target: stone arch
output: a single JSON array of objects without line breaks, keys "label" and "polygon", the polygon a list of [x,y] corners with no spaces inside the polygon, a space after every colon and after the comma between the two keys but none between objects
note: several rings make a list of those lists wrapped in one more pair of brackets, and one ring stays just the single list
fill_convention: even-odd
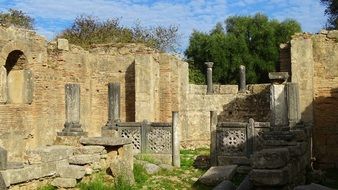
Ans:
[{"label": "stone arch", "polygon": [[0,101],[2,103],[31,103],[33,94],[32,93],[32,72],[28,68],[29,58],[26,54],[26,52],[30,52],[27,45],[21,42],[14,41],[6,44],[0,51],[0,59],[1,71],[0,75],[1,80],[0,89],[1,90]]}]

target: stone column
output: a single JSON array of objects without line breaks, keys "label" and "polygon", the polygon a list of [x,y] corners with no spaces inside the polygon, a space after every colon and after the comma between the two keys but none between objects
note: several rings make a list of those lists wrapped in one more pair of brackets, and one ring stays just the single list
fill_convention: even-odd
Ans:
[{"label": "stone column", "polygon": [[217,111],[210,111],[210,145],[210,156],[211,166],[217,166],[217,152],[216,148],[217,140],[216,134],[217,120]]},{"label": "stone column", "polygon": [[213,88],[212,73],[212,68],[214,63],[212,62],[205,62],[205,63],[207,66],[207,94],[213,94]]},{"label": "stone column", "polygon": [[271,126],[274,127],[287,127],[288,125],[288,114],[286,96],[285,85],[283,84],[271,84],[270,89],[270,100],[271,120]]},{"label": "stone column", "polygon": [[287,83],[286,85],[287,99],[288,115],[289,125],[290,127],[294,127],[296,124],[300,122],[301,115],[300,111],[299,96],[299,88],[297,83]]},{"label": "stone column", "polygon": [[0,148],[0,170],[5,170],[7,169],[8,155],[7,150],[1,147]]},{"label": "stone column", "polygon": [[107,128],[111,128],[115,126],[114,124],[118,122],[120,122],[120,83],[109,83],[108,86],[108,120],[106,126]]},{"label": "stone column", "polygon": [[240,79],[239,92],[245,92],[246,90],[246,69],[244,65],[240,65]]},{"label": "stone column", "polygon": [[63,128],[62,132],[58,132],[58,135],[63,136],[79,136],[84,135],[86,134],[81,127],[80,120],[80,85],[78,84],[66,84],[65,87],[65,95],[66,111],[65,109],[66,117],[66,121],[64,125],[64,130]]},{"label": "stone column", "polygon": [[1,66],[0,69],[0,104],[4,104],[7,103],[7,97],[8,93],[7,86],[7,71],[5,67],[3,66]]},{"label": "stone column", "polygon": [[179,121],[179,113],[177,112],[172,112],[172,165],[176,167],[180,167],[180,146],[179,129],[178,123]]}]

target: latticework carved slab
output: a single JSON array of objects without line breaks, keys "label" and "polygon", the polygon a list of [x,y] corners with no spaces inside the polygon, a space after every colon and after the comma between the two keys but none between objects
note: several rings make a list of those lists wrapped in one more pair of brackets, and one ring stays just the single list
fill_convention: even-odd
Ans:
[{"label": "latticework carved slab", "polygon": [[133,148],[135,153],[140,153],[141,151],[141,132],[140,128],[133,127],[130,127],[126,128],[121,128],[120,130],[121,137],[125,138],[130,139],[132,140]]},{"label": "latticework carved slab", "polygon": [[172,128],[156,127],[151,127],[147,135],[147,141],[148,141],[147,145],[147,149],[149,152],[150,153],[171,153],[172,147],[172,137],[171,130],[167,130]]},{"label": "latticework carved slab", "polygon": [[217,132],[217,147],[219,155],[245,155],[246,139],[246,133],[245,128],[241,129],[231,128],[225,128]]}]

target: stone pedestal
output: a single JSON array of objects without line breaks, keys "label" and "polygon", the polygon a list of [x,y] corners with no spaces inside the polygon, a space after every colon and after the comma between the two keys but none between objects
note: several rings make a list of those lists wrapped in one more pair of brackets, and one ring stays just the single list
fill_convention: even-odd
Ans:
[{"label": "stone pedestal", "polygon": [[212,68],[214,63],[212,62],[205,62],[205,63],[207,66],[207,94],[213,94],[213,88],[212,73]]},{"label": "stone pedestal", "polygon": [[297,83],[287,83],[286,86],[287,101],[288,113],[288,118],[290,127],[292,127],[296,126],[296,124],[300,122],[301,115],[300,111],[299,96],[299,88]]},{"label": "stone pedestal", "polygon": [[288,116],[287,101],[286,96],[285,85],[283,84],[272,84],[270,87],[270,99],[271,119],[271,126],[274,127],[284,127],[288,125]]},{"label": "stone pedestal", "polygon": [[240,79],[239,92],[245,92],[246,90],[246,69],[244,65],[240,65]]},{"label": "stone pedestal", "polygon": [[66,84],[65,87],[65,95],[66,111],[65,109],[66,117],[66,121],[64,125],[64,129],[60,132],[56,133],[60,136],[82,136],[88,134],[81,129],[80,118],[80,85],[78,84]]}]

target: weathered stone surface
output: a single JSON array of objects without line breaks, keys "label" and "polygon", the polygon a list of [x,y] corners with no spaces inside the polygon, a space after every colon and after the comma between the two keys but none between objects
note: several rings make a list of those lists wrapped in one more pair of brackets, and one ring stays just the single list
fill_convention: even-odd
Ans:
[{"label": "weathered stone surface", "polygon": [[261,151],[257,152],[253,155],[252,162],[252,167],[256,169],[276,169],[281,168],[286,166],[290,158],[288,149],[286,148],[277,148],[273,149],[265,149]]},{"label": "weathered stone surface", "polygon": [[98,154],[83,154],[81,155],[76,155],[69,157],[69,162],[70,164],[83,165],[92,163],[97,162],[100,160],[101,156]]},{"label": "weathered stone surface", "polygon": [[133,166],[129,164],[129,163],[122,159],[115,159],[114,161],[113,159],[111,163],[110,161],[110,167],[109,167],[111,172],[114,178],[115,177],[119,177],[119,176],[125,179],[130,184],[134,184],[135,182],[133,171]]},{"label": "weathered stone surface", "polygon": [[75,147],[74,150],[74,155],[83,154],[102,154],[107,152],[105,151],[103,146],[81,146],[79,147]]},{"label": "weathered stone surface", "polygon": [[80,139],[80,143],[86,145],[93,145],[110,146],[119,146],[127,144],[131,144],[131,140],[130,139],[122,138],[113,139],[108,137],[83,137]]},{"label": "weathered stone surface", "polygon": [[63,160],[61,161],[56,161],[43,163],[39,164],[29,165],[23,168],[19,169],[13,169],[5,170],[1,172],[5,181],[7,187],[8,186],[14,184],[25,182],[35,179],[38,179],[44,177],[51,176],[56,174],[57,167],[59,167],[63,165],[68,164],[67,160]]},{"label": "weathered stone surface", "polygon": [[248,174],[240,184],[236,190],[253,190],[254,188],[254,186],[250,180],[250,178]]},{"label": "weathered stone surface", "polygon": [[283,82],[287,81],[289,77],[289,76],[288,72],[269,72],[269,79],[272,80],[281,80]]},{"label": "weathered stone surface", "polygon": [[1,66],[0,69],[0,103],[3,104],[7,102],[7,71],[5,67],[3,66]]},{"label": "weathered stone surface", "polygon": [[220,183],[224,180],[230,180],[233,176],[236,170],[237,166],[238,165],[230,165],[226,166],[215,166],[211,167],[208,171],[199,178],[199,181],[203,184],[212,186],[216,185]]},{"label": "weathered stone surface", "polygon": [[154,164],[150,163],[145,163],[143,166],[147,174],[151,174],[150,175],[158,173],[160,170],[162,168]]},{"label": "weathered stone surface", "polygon": [[329,31],[327,37],[333,39],[338,40],[338,30],[332,30],[334,31]]},{"label": "weathered stone surface", "polygon": [[171,165],[167,164],[159,164],[158,166],[162,169],[170,171],[171,171],[175,168]]},{"label": "weathered stone surface", "polygon": [[274,127],[288,126],[288,116],[287,107],[286,96],[285,85],[283,84],[272,84],[270,88],[270,106],[272,115],[271,120],[271,125]]},{"label": "weathered stone surface", "polygon": [[266,169],[253,169],[250,173],[250,179],[253,183],[254,185],[261,186],[278,186],[287,184],[289,180],[288,172],[289,171],[285,168],[281,169],[270,170]]},{"label": "weathered stone surface", "polygon": [[76,179],[70,178],[55,178],[51,183],[51,185],[56,186],[54,187],[67,188],[71,188],[76,186]]},{"label": "weathered stone surface", "polygon": [[66,159],[68,159],[73,153],[73,148],[69,146],[57,145],[53,145],[55,146],[46,146],[37,148],[32,150],[28,150],[26,153],[26,156],[30,164],[34,164],[38,163],[56,161]]},{"label": "weathered stone surface", "polygon": [[332,190],[331,188],[325,187],[325,186],[313,183],[312,183],[308,185],[303,185],[295,187],[294,190]]},{"label": "weathered stone surface", "polygon": [[7,162],[7,169],[17,169],[25,167],[23,166],[25,165],[21,162]]},{"label": "weathered stone surface", "polygon": [[251,170],[252,169],[251,166],[238,166],[237,171],[237,173],[244,174],[248,174]]},{"label": "weathered stone surface", "polygon": [[239,91],[241,92],[245,92],[246,90],[246,69],[244,65],[240,65],[240,80]]},{"label": "weathered stone surface", "polygon": [[230,181],[229,180],[225,180],[219,184],[214,188],[212,189],[215,190],[236,190],[236,186]]},{"label": "weathered stone surface", "polygon": [[67,39],[59,38],[57,40],[57,47],[59,50],[63,50],[68,51],[69,50],[69,46],[68,41]]},{"label": "weathered stone surface", "polygon": [[8,160],[6,159],[8,159],[7,150],[1,147],[0,148],[0,170],[4,170],[6,169],[8,164]]},{"label": "weathered stone surface", "polygon": [[1,173],[0,174],[0,189],[3,190],[7,190],[7,187],[4,179]]},{"label": "weathered stone surface", "polygon": [[62,165],[64,166],[57,167],[57,173],[61,176],[59,177],[65,178],[69,178],[80,179],[84,177],[85,173],[85,168],[84,166],[70,165]]}]

